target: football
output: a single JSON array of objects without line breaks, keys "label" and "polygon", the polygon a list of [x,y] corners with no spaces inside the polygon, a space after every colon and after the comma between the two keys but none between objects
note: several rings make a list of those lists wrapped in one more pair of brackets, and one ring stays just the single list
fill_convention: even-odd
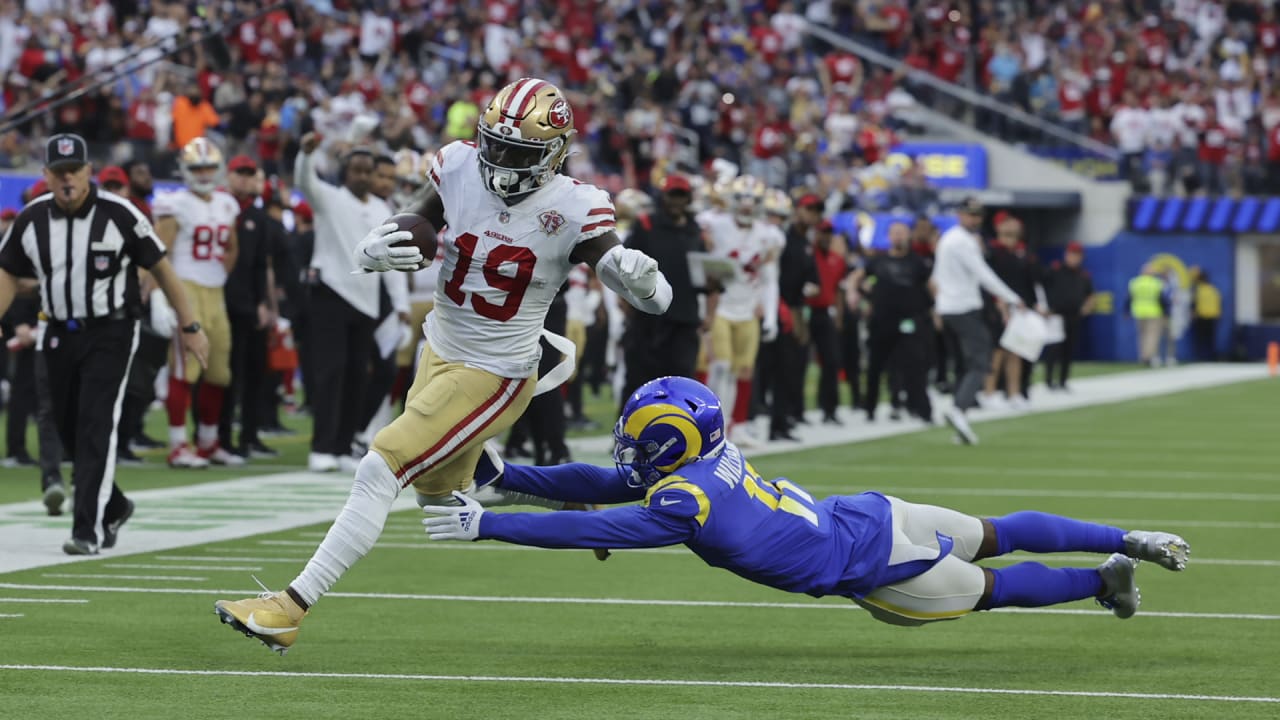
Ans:
[{"label": "football", "polygon": [[409,231],[414,235],[412,239],[395,244],[399,246],[413,245],[418,248],[426,260],[431,261],[436,257],[438,239],[436,230],[428,220],[422,216],[412,213],[400,213],[389,218],[386,222],[396,224],[399,230]]}]

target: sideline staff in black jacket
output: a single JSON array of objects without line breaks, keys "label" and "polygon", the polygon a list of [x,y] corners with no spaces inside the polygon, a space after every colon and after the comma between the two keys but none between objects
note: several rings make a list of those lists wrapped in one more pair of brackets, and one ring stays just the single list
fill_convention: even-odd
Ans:
[{"label": "sideline staff in black jacket", "polygon": [[[701,230],[689,210],[692,199],[690,182],[681,175],[669,175],[663,185],[662,208],[652,215],[639,217],[625,243],[626,247],[639,250],[655,260],[672,287],[673,299],[666,313],[657,315],[629,311],[623,343],[626,366],[626,385],[619,401],[621,406],[631,394],[645,382],[663,376],[693,377],[696,367],[702,322],[697,296],[703,289],[693,287],[689,274],[688,253],[706,251]],[[713,300],[709,300],[707,315],[713,315]]]}]

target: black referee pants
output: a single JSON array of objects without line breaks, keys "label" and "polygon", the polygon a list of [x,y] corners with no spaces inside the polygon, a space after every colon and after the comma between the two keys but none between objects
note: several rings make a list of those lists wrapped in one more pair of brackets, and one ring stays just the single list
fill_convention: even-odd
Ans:
[{"label": "black referee pants", "polygon": [[116,455],[119,441],[118,425],[131,362],[138,343],[139,323],[131,320],[108,320],[74,331],[61,324],[50,323],[46,331],[43,349],[50,382],[50,398],[54,420],[65,450],[73,459],[74,509],[72,537],[97,545],[103,540],[103,526],[121,517],[126,512],[126,498],[114,482]]},{"label": "black referee pants", "polygon": [[310,296],[310,315],[307,346],[313,377],[307,377],[307,391],[314,421],[311,452],[336,455],[350,455],[369,380],[369,359],[372,351],[377,320],[358,311],[325,285],[318,285],[312,288]]},{"label": "black referee pants", "polygon": [[[267,335],[266,330],[258,328],[258,318],[256,314],[228,312],[231,334],[231,380],[219,419],[219,445],[229,451],[236,451],[248,458],[252,445],[258,441],[258,420],[261,403],[262,384],[266,371]],[[241,426],[238,445],[232,443],[232,425],[238,408]]]}]

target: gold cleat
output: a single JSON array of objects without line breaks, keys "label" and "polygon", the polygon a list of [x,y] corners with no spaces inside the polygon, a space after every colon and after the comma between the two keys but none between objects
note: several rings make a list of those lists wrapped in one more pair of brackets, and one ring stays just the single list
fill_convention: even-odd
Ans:
[{"label": "gold cleat", "polygon": [[275,593],[265,592],[258,597],[236,601],[218,600],[215,604],[215,612],[224,624],[228,624],[248,637],[256,638],[283,656],[297,639],[300,623],[307,613],[303,610],[284,592]]}]

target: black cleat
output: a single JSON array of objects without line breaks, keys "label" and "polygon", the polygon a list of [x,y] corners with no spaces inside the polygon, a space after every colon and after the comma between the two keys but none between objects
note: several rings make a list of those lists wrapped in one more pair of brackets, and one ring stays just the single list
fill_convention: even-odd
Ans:
[{"label": "black cleat", "polygon": [[103,539],[101,547],[106,550],[112,548],[117,544],[119,528],[132,516],[135,508],[134,501],[126,499],[126,508],[123,514],[118,518],[110,522],[104,524]]}]

